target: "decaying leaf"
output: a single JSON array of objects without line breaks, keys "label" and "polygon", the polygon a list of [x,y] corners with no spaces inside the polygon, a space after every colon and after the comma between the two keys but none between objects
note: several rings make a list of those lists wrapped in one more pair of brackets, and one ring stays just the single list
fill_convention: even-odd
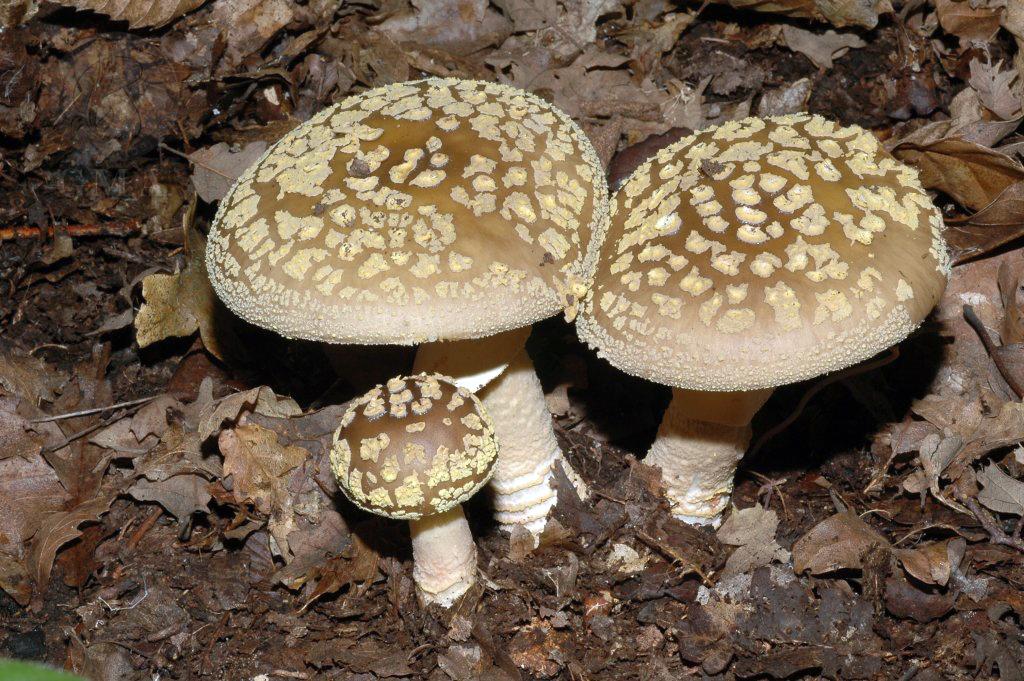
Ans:
[{"label": "decaying leaf", "polygon": [[45,589],[57,552],[62,546],[81,535],[82,531],[79,527],[84,523],[97,521],[108,509],[118,495],[118,491],[107,491],[68,510],[53,513],[46,517],[40,525],[30,544],[27,565],[37,589]]},{"label": "decaying leaf", "polygon": [[977,497],[978,501],[987,508],[998,513],[1002,513],[1020,516],[1024,516],[1024,483],[1008,475],[995,463],[990,463],[987,467],[977,472],[977,479],[982,488]]},{"label": "decaying leaf", "polygon": [[778,514],[759,505],[743,509],[734,509],[716,533],[721,542],[736,548],[727,561],[722,573],[723,578],[750,572],[774,561],[783,562],[788,561],[789,553],[777,543],[775,536],[779,523]]},{"label": "decaying leaf", "polygon": [[198,434],[200,440],[204,440],[217,433],[226,421],[235,421],[243,414],[253,412],[272,417],[285,417],[301,415],[302,411],[296,402],[290,398],[277,396],[270,387],[261,386],[244,392],[235,393],[215,402],[211,402],[199,415]]},{"label": "decaying leaf", "polygon": [[288,473],[302,464],[308,457],[307,451],[298,446],[282,446],[274,432],[254,424],[249,424],[222,431],[217,441],[224,458],[224,475],[232,477],[232,492],[239,502],[251,501],[259,511],[270,516],[269,529],[283,556],[289,552],[287,538],[295,519],[295,502],[288,490]]},{"label": "decaying leaf", "polygon": [[145,301],[135,319],[138,343],[141,348],[170,337],[190,336],[198,330],[207,350],[221,359],[231,355],[237,356],[240,347],[231,325],[231,317],[213,290],[207,275],[205,261],[205,238],[194,228],[186,228],[186,263],[183,269],[173,274],[151,274],[143,280],[142,290]]},{"label": "decaying leaf", "polygon": [[878,23],[879,14],[893,11],[889,0],[715,0],[718,2],[742,9],[750,9],[765,12],[771,12],[793,17],[808,18],[826,21],[838,27],[857,25],[873,29]]},{"label": "decaying leaf", "polygon": [[940,190],[952,197],[960,204],[973,210],[980,210],[989,206],[1010,186],[1024,181],[1024,167],[1018,162],[1000,153],[979,144],[960,139],[944,139],[928,144],[901,143],[892,151],[901,160],[918,168],[922,183],[925,187]]},{"label": "decaying leaf", "polygon": [[858,516],[850,512],[843,512],[832,516],[817,524],[794,544],[792,553],[794,569],[797,573],[809,572],[815,576],[844,569],[861,569],[864,556],[871,550],[880,547],[886,547],[890,544],[885,538],[870,527]]},{"label": "decaying leaf", "polygon": [[511,33],[512,25],[502,14],[491,8],[488,0],[412,0],[413,9],[391,17],[379,25],[379,29],[387,33],[397,42],[428,46],[461,56],[470,54],[486,46],[499,44]]},{"label": "decaying leaf", "polygon": [[926,544],[912,549],[901,549],[893,552],[910,575],[926,584],[945,586],[953,573],[960,565],[964,557],[966,548],[966,541],[962,538],[958,538]]},{"label": "decaying leaf", "polygon": [[1000,17],[1001,13],[998,8],[966,0],[935,0],[934,4],[939,23],[945,31],[965,41],[972,42],[987,43],[993,39],[1000,26]]},{"label": "decaying leaf", "polygon": [[819,34],[787,24],[782,27],[782,35],[787,46],[792,50],[804,55],[818,68],[829,69],[833,68],[833,60],[843,56],[852,48],[863,48],[867,43],[857,35],[853,33],[838,33],[832,30]]},{"label": "decaying leaf", "polygon": [[89,10],[110,16],[114,20],[127,21],[131,28],[159,27],[167,24],[202,5],[207,0],[59,0],[60,4],[68,5],[81,10]]},{"label": "decaying leaf", "polygon": [[194,163],[192,182],[200,198],[209,203],[217,202],[224,197],[236,179],[266,151],[268,144],[263,141],[253,141],[235,148],[223,142],[201,149],[189,154],[189,160]]},{"label": "decaying leaf", "polygon": [[5,352],[0,352],[0,387],[27,400],[30,404],[38,406],[43,400],[53,401],[57,393],[66,382],[67,377],[56,371],[42,360],[34,357]]}]

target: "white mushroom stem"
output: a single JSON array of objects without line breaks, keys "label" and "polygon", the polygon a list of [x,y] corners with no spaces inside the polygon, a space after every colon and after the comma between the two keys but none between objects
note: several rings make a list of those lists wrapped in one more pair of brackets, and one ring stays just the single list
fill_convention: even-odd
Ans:
[{"label": "white mushroom stem", "polygon": [[432,371],[451,376],[456,384],[475,390],[493,420],[499,452],[491,482],[497,521],[503,530],[510,532],[516,527],[522,527],[538,538],[557,499],[552,479],[555,463],[560,463],[582,499],[587,496],[586,486],[564,459],[558,445],[542,387],[524,345],[529,329],[476,340],[469,340],[421,345],[414,364],[414,372]]},{"label": "white mushroom stem", "polygon": [[477,574],[476,547],[468,523],[460,505],[446,512],[416,520],[410,520],[410,527],[414,562],[413,575],[420,600],[426,605],[435,604],[448,608],[475,583]]},{"label": "white mushroom stem", "polygon": [[719,526],[731,496],[736,468],[750,441],[752,418],[772,393],[772,389],[746,392],[705,392],[674,389],[672,400],[664,415],[655,440],[645,459],[646,463],[660,467],[673,514],[676,518],[692,524]]}]

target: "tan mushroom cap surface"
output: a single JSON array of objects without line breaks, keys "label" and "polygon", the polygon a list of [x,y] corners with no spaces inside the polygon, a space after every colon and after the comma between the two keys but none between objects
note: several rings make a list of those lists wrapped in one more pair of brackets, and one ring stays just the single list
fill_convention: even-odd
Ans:
[{"label": "tan mushroom cap surface", "polygon": [[414,376],[393,378],[385,385],[379,385],[351,404],[334,436],[331,458],[332,469],[343,491],[353,503],[367,511],[392,518],[415,519],[444,512],[467,500],[489,480],[497,455],[493,426],[480,401],[471,393],[437,374],[419,374]]},{"label": "tan mushroom cap surface", "polygon": [[214,288],[230,309],[248,321],[288,336],[329,342],[402,344],[483,337],[530,324],[559,312],[585,291],[608,220],[606,184],[597,155],[580,129],[566,115],[531,93],[494,83],[448,79],[429,79],[374,88],[329,107],[284,136],[241,176],[220,205],[208,242],[207,265]]},{"label": "tan mushroom cap surface", "polygon": [[871,133],[855,126],[843,127],[817,116],[801,114],[764,119],[749,118],[702,131],[671,145],[636,170],[612,199],[612,220],[594,284],[577,321],[581,337],[622,371],[671,386],[693,390],[738,391],[776,387],[853,365],[897,343],[918,326],[939,299],[951,269],[942,236],[942,217],[921,187],[915,170],[892,159]]}]

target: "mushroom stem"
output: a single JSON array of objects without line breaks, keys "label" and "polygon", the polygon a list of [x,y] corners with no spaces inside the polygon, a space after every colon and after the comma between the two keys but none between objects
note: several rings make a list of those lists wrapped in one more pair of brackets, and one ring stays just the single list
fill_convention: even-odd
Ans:
[{"label": "mushroom stem", "polygon": [[[560,464],[582,499],[588,496],[586,485],[564,459],[554,434],[553,423],[533,364],[524,346],[528,334],[516,331],[490,338],[421,345],[414,364],[414,371],[435,371],[451,376],[456,384],[476,391],[493,420],[499,451],[491,483],[497,520],[504,531],[510,532],[516,527],[522,527],[538,538],[557,499],[552,479],[556,462]],[[494,354],[494,348],[501,346],[502,352]],[[478,358],[474,363],[466,359],[474,356]],[[489,379],[485,382],[479,379],[483,376]]]},{"label": "mushroom stem", "polygon": [[410,521],[410,527],[414,562],[413,575],[421,602],[425,605],[435,604],[448,608],[475,583],[477,569],[475,544],[467,521],[461,507],[457,505],[446,512]]},{"label": "mushroom stem", "polygon": [[665,413],[655,440],[644,462],[660,467],[673,514],[676,518],[692,524],[718,526],[731,496],[736,468],[749,443],[751,435],[750,420],[772,393],[772,389],[743,392],[708,392],[674,389],[672,400]]}]

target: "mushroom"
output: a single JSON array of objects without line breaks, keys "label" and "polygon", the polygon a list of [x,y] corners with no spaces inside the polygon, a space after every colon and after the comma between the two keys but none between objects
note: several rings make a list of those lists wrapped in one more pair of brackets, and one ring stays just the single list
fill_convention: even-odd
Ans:
[{"label": "mushroom", "polygon": [[214,288],[230,309],[246,320],[290,337],[346,344],[421,344],[415,370],[437,370],[476,390],[493,414],[503,449],[493,477],[498,519],[506,529],[519,525],[539,533],[555,500],[551,471],[562,456],[533,366],[523,346],[531,324],[564,310],[571,317],[588,284],[608,222],[608,197],[601,165],[590,143],[573,120],[535,95],[496,83],[434,78],[371,89],[324,110],[283,137],[241,176],[220,205],[208,242],[207,265]]},{"label": "mushroom", "polygon": [[469,527],[460,505],[478,491],[491,477],[497,454],[493,425],[479,399],[441,375],[425,374],[394,378],[374,388],[350,404],[334,437],[330,456],[332,468],[342,490],[354,504],[369,512],[392,518],[409,520],[414,560],[414,578],[421,602],[449,607],[476,581],[476,549]]},{"label": "mushroom", "polygon": [[819,116],[802,114],[764,119],[750,118],[710,128],[673,143],[638,168],[612,199],[612,222],[593,286],[577,321],[580,336],[603,357],[624,372],[673,387],[673,397],[646,460],[660,467],[675,516],[696,524],[718,524],[731,494],[736,466],[751,439],[750,420],[776,387],[852,366],[901,341],[920,324],[941,295],[951,268],[941,234],[942,218],[920,185],[916,171],[894,160],[871,133],[856,126],[842,127]]}]

